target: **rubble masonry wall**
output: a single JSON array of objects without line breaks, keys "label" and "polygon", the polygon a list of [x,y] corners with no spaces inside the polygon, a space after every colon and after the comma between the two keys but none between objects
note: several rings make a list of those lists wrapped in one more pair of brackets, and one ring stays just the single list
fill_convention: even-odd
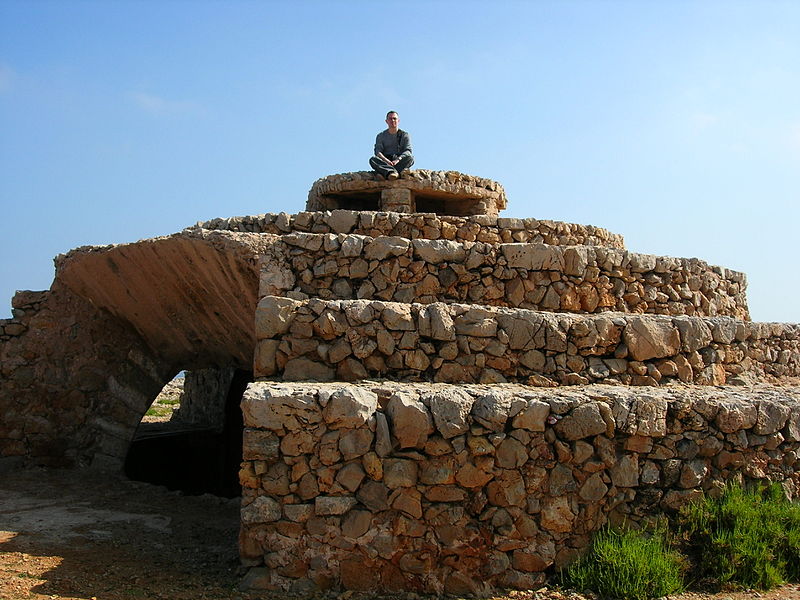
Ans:
[{"label": "rubble masonry wall", "polygon": [[596,315],[556,314],[526,310],[436,303],[426,305],[362,300],[343,301],[304,300],[266,296],[256,310],[257,343],[254,370],[255,378],[277,376],[287,380],[352,380],[386,377],[394,379],[459,383],[524,382],[540,386],[564,384],[581,385],[598,382],[653,386],[677,381],[702,385],[719,385],[734,377],[742,384],[753,378],[800,376],[800,325],[744,322],[724,317],[705,318],[603,313]]},{"label": "rubble masonry wall", "polygon": [[409,239],[441,239],[470,242],[477,241],[485,243],[544,243],[552,245],[588,245],[624,248],[623,237],[599,227],[546,220],[494,217],[480,215],[466,217],[442,216],[431,213],[408,214],[368,211],[336,210],[316,212],[301,212],[296,214],[276,213],[215,219],[198,223],[196,227],[209,230],[225,230],[245,232],[279,234],[301,232],[327,234],[350,233],[374,237],[385,236],[397,236]]},{"label": "rubble masonry wall", "polygon": [[800,394],[796,388],[769,388],[740,395],[737,388],[637,388],[599,385],[546,391],[520,386],[458,386],[379,383],[345,384],[295,384],[258,382],[249,386],[242,403],[245,422],[241,546],[242,561],[251,569],[243,582],[249,587],[303,591],[324,588],[485,595],[492,587],[535,589],[543,582],[543,570],[566,563],[589,544],[590,535],[606,522],[644,524],[704,493],[717,494],[727,482],[767,479],[781,482],[791,498],[800,492]]},{"label": "rubble masonry wall", "polygon": [[427,303],[441,301],[517,307],[558,312],[591,313],[607,311],[696,316],[726,316],[749,320],[746,298],[746,279],[743,273],[709,265],[702,260],[654,256],[594,246],[554,246],[542,244],[496,244],[388,237],[375,238],[351,234],[320,234],[294,233],[281,236],[275,243],[275,251],[284,257],[280,262],[263,261],[262,275],[289,267],[292,275],[286,277],[287,291],[294,289],[312,297],[349,299],[358,298]]}]

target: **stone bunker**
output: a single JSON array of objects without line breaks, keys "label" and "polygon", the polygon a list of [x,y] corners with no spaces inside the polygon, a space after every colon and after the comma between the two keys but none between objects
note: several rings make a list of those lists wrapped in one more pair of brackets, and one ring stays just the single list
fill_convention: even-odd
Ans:
[{"label": "stone bunker", "polygon": [[[128,469],[142,439],[159,439],[156,455],[187,453],[198,461],[181,469],[214,473],[214,485],[203,490],[242,497],[240,552],[249,589],[292,590],[339,589],[487,594],[496,588],[534,589],[549,570],[566,564],[587,547],[591,534],[608,521],[643,524],[735,479],[780,481],[791,498],[800,492],[800,325],[750,322],[744,274],[693,259],[639,254],[626,249],[621,236],[594,226],[497,216],[507,205],[502,185],[461,173],[415,170],[390,183],[365,172],[334,175],[313,183],[305,212],[235,217],[197,224],[173,235],[121,245],[78,248],[56,258],[56,277],[49,291],[16,293],[12,318],[0,322],[0,466],[44,465]],[[188,374],[180,413],[194,428],[191,449],[174,450],[141,420],[163,386],[184,369]],[[200,444],[200,429],[214,438]]]}]

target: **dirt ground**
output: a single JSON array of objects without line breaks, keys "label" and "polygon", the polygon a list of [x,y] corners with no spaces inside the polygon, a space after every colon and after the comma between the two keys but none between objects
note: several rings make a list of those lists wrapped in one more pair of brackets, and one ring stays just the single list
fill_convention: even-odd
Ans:
[{"label": "dirt ground", "polygon": [[[237,588],[240,577],[237,550],[239,502],[208,495],[192,497],[151,485],[87,471],[52,471],[37,469],[0,473],[0,597],[4,600],[36,599],[83,600],[125,600],[148,599],[181,600],[245,600],[266,596],[239,592]],[[669,600],[800,600],[800,586],[795,585],[768,592],[706,594],[692,593],[671,596]],[[583,597],[573,592],[541,589],[535,592],[510,593],[504,600],[577,600]],[[324,597],[360,600],[370,596],[345,592]],[[403,600],[419,599],[414,593],[400,596]]]}]

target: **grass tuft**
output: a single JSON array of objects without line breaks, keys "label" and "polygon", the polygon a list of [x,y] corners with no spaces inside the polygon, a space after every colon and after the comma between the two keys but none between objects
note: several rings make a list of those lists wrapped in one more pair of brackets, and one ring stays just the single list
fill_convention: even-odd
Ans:
[{"label": "grass tuft", "polygon": [[789,581],[800,581],[800,505],[787,500],[779,484],[761,485],[746,489],[737,485],[729,485],[719,499],[707,497],[684,508],[678,520],[685,545],[696,566],[695,573],[701,578],[715,582],[720,588],[730,586],[768,590]]},{"label": "grass tuft", "polygon": [[622,600],[643,600],[660,597],[683,589],[682,574],[684,563],[680,554],[670,549],[665,532],[660,530],[650,534],[628,530],[620,531],[606,527],[597,533],[587,554],[570,565],[562,574],[562,582],[581,591],[595,591],[603,597],[618,598]]}]

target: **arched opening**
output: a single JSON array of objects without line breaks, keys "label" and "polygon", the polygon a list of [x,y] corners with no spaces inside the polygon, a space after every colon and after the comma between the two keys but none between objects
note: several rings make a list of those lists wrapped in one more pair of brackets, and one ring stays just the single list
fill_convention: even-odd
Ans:
[{"label": "arched opening", "polygon": [[[242,454],[243,420],[239,404],[247,384],[253,380],[252,372],[231,368],[188,371],[183,378],[182,390],[175,380],[167,384],[164,391],[171,396],[172,414],[166,414],[157,419],[143,419],[130,445],[124,464],[124,473],[128,478],[166,487],[190,495],[211,494],[231,498],[239,496],[241,492],[238,475]],[[171,402],[166,402],[167,412]],[[177,393],[179,401],[174,400]]]}]

